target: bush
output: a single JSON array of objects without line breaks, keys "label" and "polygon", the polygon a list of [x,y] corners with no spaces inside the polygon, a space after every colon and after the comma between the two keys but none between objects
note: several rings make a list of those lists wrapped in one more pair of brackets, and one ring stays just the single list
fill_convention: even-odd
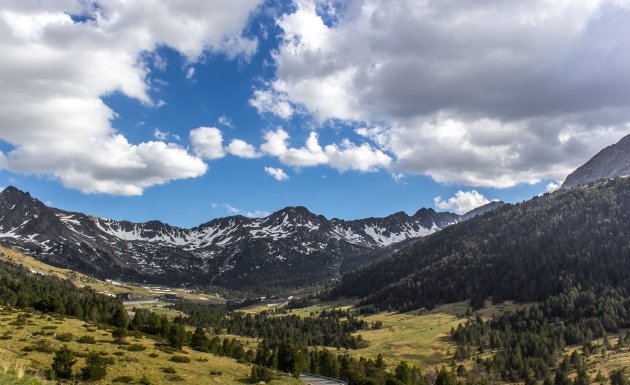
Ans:
[{"label": "bush", "polygon": [[148,356],[152,358],[156,358],[159,357],[159,354],[158,354],[154,352],[152,354],[151,352]]},{"label": "bush", "polygon": [[175,374],[176,372],[176,370],[172,367],[163,367],[162,370],[162,372],[169,374]]},{"label": "bush", "polygon": [[34,343],[30,345],[24,347],[23,350],[29,352],[35,351],[45,353],[52,353],[56,351],[56,350],[52,344],[47,340],[39,340]]},{"label": "bush", "polygon": [[138,384],[143,385],[153,385],[153,384],[144,374],[143,376],[138,382]]},{"label": "bush", "polygon": [[96,342],[93,336],[82,336],[77,339],[77,342],[87,344],[95,344]]},{"label": "bush", "polygon": [[178,375],[166,375],[165,378],[166,380],[171,381],[184,381],[184,378]]},{"label": "bush", "polygon": [[87,381],[95,381],[103,379],[106,375],[107,371],[107,364],[104,358],[95,352],[90,352],[86,358],[86,365],[82,368],[81,372],[81,376],[82,380]]},{"label": "bush", "polygon": [[51,365],[52,370],[55,375],[55,378],[68,379],[72,377],[72,367],[77,361],[75,358],[74,354],[68,347],[64,346],[56,352]]},{"label": "bush", "polygon": [[262,381],[265,382],[269,382],[271,379],[271,372],[268,368],[257,365],[253,365],[251,371],[250,380],[255,383]]},{"label": "bush", "polygon": [[128,351],[133,352],[145,351],[146,349],[147,348],[142,345],[138,344],[133,344],[127,347],[127,349]]},{"label": "bush", "polygon": [[64,333],[56,336],[56,339],[62,342],[70,342],[73,338],[73,334],[69,333]]},{"label": "bush", "polygon": [[180,356],[175,355],[170,358],[170,361],[180,363],[189,363],[190,361],[190,357]]},{"label": "bush", "polygon": [[125,376],[120,376],[116,378],[113,379],[113,382],[116,383],[132,383],[134,380],[135,379],[131,376],[123,375]]},{"label": "bush", "polygon": [[210,375],[215,376],[220,376],[222,375],[222,371],[216,371],[212,370],[214,371],[210,371]]}]

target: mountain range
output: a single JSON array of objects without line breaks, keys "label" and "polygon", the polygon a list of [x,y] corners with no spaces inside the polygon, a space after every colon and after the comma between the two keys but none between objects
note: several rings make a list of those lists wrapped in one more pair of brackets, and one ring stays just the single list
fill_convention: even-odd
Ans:
[{"label": "mountain range", "polygon": [[498,201],[463,215],[423,208],[410,216],[401,211],[386,217],[351,220],[329,219],[312,213],[304,207],[287,207],[263,218],[236,216],[215,219],[196,227],[188,229],[176,227],[157,221],[138,223],[108,219],[52,208],[15,187],[8,187],[0,193],[0,240],[52,265],[74,269],[103,278],[129,280],[173,285],[186,284],[212,285],[233,289],[267,289],[271,287],[292,288],[324,283],[376,260],[409,241],[435,232],[445,227],[502,205]]}]

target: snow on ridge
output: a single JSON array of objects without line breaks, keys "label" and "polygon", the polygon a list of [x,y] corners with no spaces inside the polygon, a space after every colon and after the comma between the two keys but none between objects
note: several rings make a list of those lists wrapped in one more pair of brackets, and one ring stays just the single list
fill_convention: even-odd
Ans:
[{"label": "snow on ridge", "polygon": [[76,219],[75,219],[73,214],[67,215],[65,215],[61,213],[55,213],[55,214],[64,224],[68,224],[81,225],[80,221]]}]

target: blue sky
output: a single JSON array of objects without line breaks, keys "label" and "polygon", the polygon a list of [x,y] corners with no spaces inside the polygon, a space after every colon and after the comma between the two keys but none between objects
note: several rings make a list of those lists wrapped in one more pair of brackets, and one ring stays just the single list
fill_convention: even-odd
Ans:
[{"label": "blue sky", "polygon": [[[0,82],[4,83],[0,103],[0,186],[14,185],[54,207],[106,217],[136,221],[157,219],[179,226],[192,227],[216,217],[237,214],[264,215],[287,206],[302,205],[321,215],[348,219],[387,215],[401,210],[411,214],[422,207],[462,212],[494,199],[515,203],[554,188],[571,170],[630,131],[627,110],[630,80],[627,74],[629,35],[623,16],[630,15],[627,4],[602,1],[585,6],[533,3],[528,7],[489,2],[483,10],[434,5],[421,9],[415,1],[269,1],[241,0],[230,4],[208,1],[179,6],[143,4],[124,5],[104,0],[92,7],[76,0],[44,6],[35,2],[8,2],[1,11],[0,28],[10,31],[0,41],[3,57],[16,57],[0,69]],[[492,22],[498,15],[515,23]],[[475,16],[460,21],[464,10]]]}]

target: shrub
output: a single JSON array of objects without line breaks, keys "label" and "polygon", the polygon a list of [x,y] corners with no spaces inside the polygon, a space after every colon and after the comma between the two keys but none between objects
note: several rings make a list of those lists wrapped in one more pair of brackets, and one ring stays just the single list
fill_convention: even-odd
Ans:
[{"label": "shrub", "polygon": [[166,380],[171,381],[184,381],[184,378],[178,375],[166,375],[165,378]]},{"label": "shrub", "polygon": [[56,351],[56,350],[52,344],[47,340],[39,340],[34,343],[30,345],[24,347],[23,350],[29,352],[34,351],[46,353],[52,353]]},{"label": "shrub", "polygon": [[120,376],[113,379],[113,382],[116,383],[131,383],[135,380],[134,379],[132,376],[124,375],[125,376]]},{"label": "shrub", "polygon": [[56,339],[62,342],[70,342],[73,338],[73,334],[69,333],[64,333],[56,336]]},{"label": "shrub", "polygon": [[164,373],[171,374],[175,374],[176,372],[176,370],[172,367],[163,367],[162,370]]},{"label": "shrub", "polygon": [[87,381],[95,381],[100,380],[106,376],[107,370],[107,364],[105,359],[95,352],[90,352],[86,358],[85,366],[81,370],[81,376],[82,380]]},{"label": "shrub", "polygon": [[56,378],[69,379],[72,375],[72,367],[77,361],[75,358],[74,353],[66,346],[64,346],[56,352],[51,365],[52,370]]},{"label": "shrub", "polygon": [[151,352],[148,356],[152,358],[156,358],[159,357],[159,354],[158,354],[154,352],[152,354]]},{"label": "shrub", "polygon": [[190,357],[180,356],[175,355],[170,358],[170,361],[180,363],[189,363],[190,361]]},{"label": "shrub", "polygon": [[87,344],[95,344],[96,342],[93,336],[82,336],[77,339],[77,342]]},{"label": "shrub", "polygon": [[128,351],[133,352],[145,351],[146,349],[147,348],[142,345],[138,344],[133,344],[127,347],[127,349]]}]

